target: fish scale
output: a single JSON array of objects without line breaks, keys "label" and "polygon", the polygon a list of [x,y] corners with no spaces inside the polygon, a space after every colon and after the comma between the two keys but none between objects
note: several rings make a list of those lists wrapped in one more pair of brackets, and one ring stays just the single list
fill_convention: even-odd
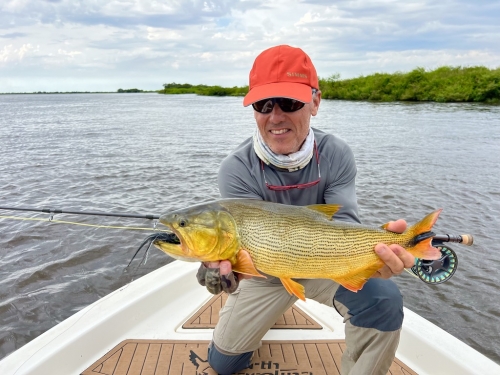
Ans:
[{"label": "fish scale", "polygon": [[155,245],[165,252],[179,259],[205,261],[230,260],[234,271],[262,277],[262,273],[280,278],[286,289],[301,299],[305,299],[303,287],[291,279],[312,278],[332,279],[352,291],[360,290],[364,284],[383,264],[374,251],[375,244],[381,243],[401,245],[416,257],[431,260],[440,258],[439,250],[431,246],[431,235],[417,241],[416,236],[429,233],[441,210],[433,212],[400,235],[383,229],[332,220],[332,216],[340,206],[332,205],[294,206],[249,199],[226,199],[177,211],[160,217],[160,222],[169,227],[179,239],[180,244],[157,240]]},{"label": "fish scale", "polygon": [[366,233],[361,232],[358,225],[352,225],[330,221],[325,215],[319,214],[306,208],[299,210],[294,206],[291,210],[286,206],[281,209],[264,210],[267,215],[263,213],[262,203],[258,201],[249,203],[231,202],[220,204],[230,211],[238,227],[242,247],[249,252],[257,268],[265,273],[278,272],[284,276],[292,276],[298,278],[331,278],[348,273],[352,270],[358,268],[355,264],[364,263],[375,264],[380,260],[373,251],[374,244],[373,236],[380,236],[377,242],[396,243],[406,246],[409,239],[377,228],[364,227]]}]

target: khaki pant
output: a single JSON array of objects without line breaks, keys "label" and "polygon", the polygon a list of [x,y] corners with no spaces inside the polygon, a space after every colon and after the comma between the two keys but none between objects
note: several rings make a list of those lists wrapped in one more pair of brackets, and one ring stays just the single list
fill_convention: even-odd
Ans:
[{"label": "khaki pant", "polygon": [[[227,302],[220,312],[219,322],[214,331],[213,341],[218,352],[227,355],[232,356],[254,351],[261,346],[261,339],[283,313],[294,304],[297,298],[287,293],[278,278],[271,278],[265,280],[254,278],[242,281],[236,292],[228,296]],[[352,325],[350,312],[356,311],[357,304],[350,301],[348,307],[335,299],[335,307],[343,316],[346,323],[346,344],[347,348],[342,358],[342,374],[360,375],[369,374],[386,374],[394,358],[399,340],[400,329],[388,331],[376,329],[379,320],[383,320],[383,312],[384,307],[375,309],[382,318],[374,316],[374,323],[370,322],[371,316],[376,314],[364,314],[370,318],[357,319],[362,326]],[[307,298],[312,299],[333,308],[334,298],[339,286],[331,280],[315,279],[313,280],[296,280],[304,286]],[[376,285],[382,283],[381,287],[376,287],[383,295],[387,289],[385,283],[389,280],[379,280]],[[371,298],[360,294],[360,298]],[[356,300],[357,294],[350,296]],[[395,308],[389,304],[386,308]],[[345,295],[346,290],[342,288]]]}]

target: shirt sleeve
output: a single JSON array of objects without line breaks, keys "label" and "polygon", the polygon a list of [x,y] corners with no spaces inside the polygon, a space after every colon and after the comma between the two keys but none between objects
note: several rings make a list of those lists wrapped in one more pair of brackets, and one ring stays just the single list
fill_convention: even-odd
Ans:
[{"label": "shirt sleeve", "polygon": [[247,166],[238,158],[232,155],[222,161],[218,174],[218,186],[221,198],[239,198],[258,199],[263,200],[263,198],[257,189],[255,189],[255,178]]},{"label": "shirt sleeve", "polygon": [[335,167],[332,167],[331,173],[335,176],[331,183],[327,185],[324,195],[325,203],[330,204],[338,204],[342,206],[334,216],[334,220],[347,221],[360,223],[358,215],[358,209],[356,193],[355,182],[357,171],[354,155],[350,148],[346,145],[342,148],[342,152],[336,158]]}]

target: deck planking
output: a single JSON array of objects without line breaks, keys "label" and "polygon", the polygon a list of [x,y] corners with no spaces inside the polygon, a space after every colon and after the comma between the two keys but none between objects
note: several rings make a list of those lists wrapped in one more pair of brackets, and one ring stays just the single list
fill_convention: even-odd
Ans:
[{"label": "deck planking", "polygon": [[[208,341],[180,340],[124,340],[84,371],[81,375],[218,375],[208,364],[207,357]],[[236,375],[340,375],[341,357],[346,345],[343,340],[288,341],[268,341],[264,340],[261,347],[255,351],[251,367],[234,374]],[[388,375],[419,375],[396,358],[389,369]]]},{"label": "deck planking", "polygon": [[[218,375],[209,365],[207,359],[208,341],[182,340],[155,340],[131,339],[120,342],[111,350],[85,370],[81,375]],[[235,374],[238,375],[340,375],[341,358],[345,348],[345,340],[314,340],[300,341],[296,340],[268,341],[263,340],[261,348],[255,351],[251,366]],[[183,329],[207,329],[214,328],[218,321],[219,312],[228,297],[223,293],[212,298],[184,323]],[[322,326],[294,304],[276,322],[272,329],[322,329]],[[396,358],[389,369],[388,375],[419,375]]]}]

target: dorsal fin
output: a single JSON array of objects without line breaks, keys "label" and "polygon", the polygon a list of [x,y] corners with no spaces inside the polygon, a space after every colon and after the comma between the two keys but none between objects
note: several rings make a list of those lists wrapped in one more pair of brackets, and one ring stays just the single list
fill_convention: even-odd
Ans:
[{"label": "dorsal fin", "polygon": [[328,219],[332,220],[333,215],[342,207],[341,205],[333,204],[319,204],[315,205],[311,205],[305,206],[309,209],[325,214],[328,218]]}]

